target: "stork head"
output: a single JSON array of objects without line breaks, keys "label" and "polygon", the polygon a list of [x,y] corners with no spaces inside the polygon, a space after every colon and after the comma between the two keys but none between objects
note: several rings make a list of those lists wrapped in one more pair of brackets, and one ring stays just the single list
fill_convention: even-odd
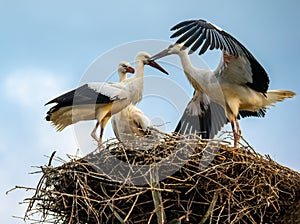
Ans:
[{"label": "stork head", "polygon": [[181,42],[180,44],[178,43],[173,43],[169,45],[168,48],[158,53],[151,58],[152,60],[156,60],[163,57],[173,54],[179,54],[184,52],[185,51],[186,51],[184,46]]},{"label": "stork head", "polygon": [[150,54],[146,52],[140,52],[136,55],[135,60],[136,63],[141,62],[145,65],[150,65],[150,66],[155,68],[166,74],[168,74],[168,72],[152,59]]},{"label": "stork head", "polygon": [[121,61],[118,66],[118,73],[120,80],[121,81],[125,80],[127,77],[126,73],[133,73],[135,72],[134,68],[132,68],[130,64],[128,63],[130,62],[122,61]]}]

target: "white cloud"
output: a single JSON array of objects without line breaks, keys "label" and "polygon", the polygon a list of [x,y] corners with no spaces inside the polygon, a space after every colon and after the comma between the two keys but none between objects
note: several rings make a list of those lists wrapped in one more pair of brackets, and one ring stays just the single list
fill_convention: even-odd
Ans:
[{"label": "white cloud", "polygon": [[67,77],[61,74],[57,75],[51,72],[40,69],[28,69],[26,70],[19,70],[12,72],[5,77],[0,91],[4,91],[0,95],[3,101],[7,102],[6,109],[10,112],[5,115],[5,120],[0,121],[3,123],[0,128],[0,141],[2,142],[1,151],[5,158],[0,164],[0,177],[4,181],[0,187],[0,200],[3,202],[0,206],[0,217],[6,217],[10,224],[14,222],[20,223],[20,220],[16,220],[7,216],[15,215],[20,216],[24,215],[25,207],[17,204],[30,195],[24,191],[13,192],[5,196],[5,192],[16,185],[35,187],[40,175],[29,175],[28,173],[38,170],[31,166],[39,166],[47,163],[47,159],[43,155],[50,156],[55,149],[58,156],[65,158],[67,153],[73,155],[76,151],[77,147],[72,128],[67,128],[64,132],[58,133],[51,127],[50,123],[44,120],[45,114],[49,107],[43,106],[46,102],[69,89]]},{"label": "white cloud", "polygon": [[[20,127],[19,122],[12,123],[10,128],[15,128],[15,130],[25,131],[30,129],[31,134],[36,144],[43,148],[51,147],[52,146],[57,148],[60,144],[66,148],[75,146],[74,136],[71,130],[64,131],[58,135],[48,122],[45,121],[44,118],[49,106],[44,106],[44,104],[61,93],[68,91],[69,87],[67,87],[67,81],[66,75],[59,74],[59,76],[50,71],[39,69],[29,69],[25,70],[18,70],[8,74],[4,82],[4,88],[5,93],[3,94],[10,103],[11,108],[11,112],[6,119],[10,120],[10,115],[12,119],[25,118],[27,119],[22,121],[23,126]],[[74,142],[74,143],[70,144],[67,142]]]},{"label": "white cloud", "polygon": [[67,80],[62,76],[58,76],[48,71],[40,70],[36,69],[32,70],[31,68],[27,70],[21,70],[15,71],[7,75],[6,80],[5,78],[4,84],[5,96],[12,100],[16,101],[17,104],[28,106],[31,106],[37,103],[43,103],[49,96],[53,96],[58,93],[62,91],[63,87]]}]

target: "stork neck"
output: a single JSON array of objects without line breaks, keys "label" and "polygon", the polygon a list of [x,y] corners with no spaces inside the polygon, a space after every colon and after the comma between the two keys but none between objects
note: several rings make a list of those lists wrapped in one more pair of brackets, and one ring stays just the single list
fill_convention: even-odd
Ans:
[{"label": "stork neck", "polygon": [[188,54],[187,50],[183,50],[178,53],[178,54],[180,58],[182,66],[185,72],[189,74],[194,74],[197,69],[197,74],[205,75],[210,73],[210,70],[197,68],[192,65],[190,58]]},{"label": "stork neck", "polygon": [[127,79],[127,74],[125,73],[119,73],[119,81],[121,82]]},{"label": "stork neck", "polygon": [[180,58],[182,66],[185,72],[191,73],[190,72],[192,69],[193,71],[193,66],[189,57],[187,50],[183,50],[178,53],[178,54]]},{"label": "stork neck", "polygon": [[206,87],[211,82],[211,78],[212,78],[210,70],[202,69],[197,68],[192,65],[190,58],[188,54],[187,50],[183,50],[178,54],[180,58],[183,69],[186,76],[192,85],[195,89],[201,92],[205,92],[204,91],[203,87]]},{"label": "stork neck", "polygon": [[144,75],[144,63],[141,61],[139,60],[135,62],[136,69],[136,73],[135,73],[134,77],[139,78],[137,77],[141,78],[142,77],[143,79]]},{"label": "stork neck", "polygon": [[129,89],[131,97],[131,103],[134,105],[142,99],[143,88],[144,82],[144,63],[141,61],[136,61],[135,64],[135,73],[132,77],[127,80],[129,85]]},{"label": "stork neck", "polygon": [[188,66],[192,66],[187,50],[181,50],[178,54],[181,60],[182,64],[184,67]]}]

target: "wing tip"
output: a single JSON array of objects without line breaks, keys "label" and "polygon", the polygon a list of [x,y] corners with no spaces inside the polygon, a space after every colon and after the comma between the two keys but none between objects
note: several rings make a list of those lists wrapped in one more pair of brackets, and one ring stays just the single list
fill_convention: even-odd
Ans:
[{"label": "wing tip", "polygon": [[54,103],[55,103],[55,102],[54,98],[53,100],[49,101],[48,102],[44,104],[44,106]]},{"label": "wing tip", "polygon": [[182,27],[195,22],[199,20],[193,19],[189,20],[186,20],[178,23],[172,27],[171,27],[170,31],[174,31]]},{"label": "wing tip", "polygon": [[[218,26],[206,20],[200,19],[196,19],[198,20],[189,20],[181,22],[172,27],[171,30],[172,31],[182,28],[182,29],[188,26],[193,24],[197,26],[197,27],[201,27],[207,30],[213,30],[212,33],[217,32],[222,37],[220,41],[220,45],[219,43],[217,48],[215,45],[215,43],[211,43],[211,37],[209,37],[206,33],[202,39],[207,39],[207,45],[204,49],[203,46],[200,50],[199,55],[201,55],[206,52],[209,47],[209,50],[218,49],[224,50],[235,56],[239,55],[239,53],[237,47],[241,49],[246,55],[250,57],[252,55],[248,51],[241,43],[228,33]],[[183,34],[178,30],[169,37],[174,38],[179,36]],[[201,44],[199,44],[198,46],[197,44],[197,49],[194,49],[193,52],[197,51]],[[182,41],[180,42],[185,42],[186,40]],[[188,31],[184,31],[186,32],[182,32],[185,33]]]},{"label": "wing tip", "polygon": [[52,114],[47,114],[45,118],[46,121],[50,121],[51,115]]}]

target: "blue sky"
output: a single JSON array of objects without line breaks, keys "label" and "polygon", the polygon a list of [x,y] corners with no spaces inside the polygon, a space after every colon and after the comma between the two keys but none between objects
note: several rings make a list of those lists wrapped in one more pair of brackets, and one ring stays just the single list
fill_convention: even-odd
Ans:
[{"label": "blue sky", "polygon": [[[243,43],[255,56],[268,72],[271,80],[270,89],[287,89],[300,93],[299,89],[300,29],[299,1],[293,0],[284,1],[258,0],[249,1],[231,0],[191,1],[187,2],[179,1],[108,1],[104,3],[94,0],[87,1],[71,0],[64,1],[50,0],[39,1],[34,0],[20,1],[1,1],[0,14],[0,25],[1,29],[0,42],[0,98],[1,104],[0,151],[2,155],[0,159],[0,200],[1,223],[23,223],[11,216],[23,216],[25,206],[17,204],[21,200],[32,195],[32,192],[14,191],[6,196],[5,192],[16,185],[35,187],[40,176],[28,174],[37,170],[34,166],[47,165],[48,157],[56,149],[59,156],[66,158],[66,154],[75,154],[78,147],[73,128],[68,128],[59,134],[43,119],[48,107],[43,107],[44,103],[56,96],[77,86],[91,64],[101,55],[116,47],[127,43],[149,39],[169,41],[170,27],[183,20],[201,18],[211,21],[230,33]],[[271,108],[264,119],[249,118],[240,121],[244,136],[261,154],[269,154],[275,161],[300,171],[298,143],[300,121],[298,117],[300,101],[297,96]],[[153,106],[147,106],[146,100],[139,105],[151,118],[159,116]],[[210,67],[214,68],[219,60],[218,54],[212,53],[203,57]],[[189,88],[183,74],[171,74],[169,78],[174,82],[181,83]],[[174,125],[177,121],[174,113],[169,122]],[[112,137],[112,131],[108,130],[105,137]],[[186,89],[187,94],[192,94],[191,89]]]}]

